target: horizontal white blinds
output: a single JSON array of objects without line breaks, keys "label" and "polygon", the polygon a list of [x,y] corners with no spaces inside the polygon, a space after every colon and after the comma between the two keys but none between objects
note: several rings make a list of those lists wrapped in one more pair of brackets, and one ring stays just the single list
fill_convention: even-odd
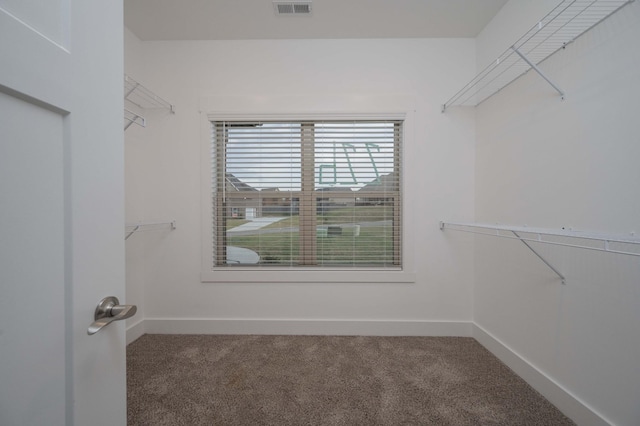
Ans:
[{"label": "horizontal white blinds", "polygon": [[398,121],[234,122],[213,122],[213,143],[214,265],[230,265],[400,266],[401,205],[400,182],[400,154],[402,123]]}]

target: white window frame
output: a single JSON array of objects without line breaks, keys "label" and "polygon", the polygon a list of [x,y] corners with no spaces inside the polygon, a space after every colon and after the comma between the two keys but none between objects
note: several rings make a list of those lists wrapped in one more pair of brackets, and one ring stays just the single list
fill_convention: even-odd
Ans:
[{"label": "white window frame", "polygon": [[[256,98],[248,97],[214,97],[201,99],[201,137],[202,143],[201,202],[202,206],[201,231],[202,244],[201,283],[294,283],[315,282],[332,283],[415,283],[413,240],[412,201],[410,196],[402,196],[402,267],[376,267],[334,268],[325,266],[319,267],[302,266],[298,267],[282,266],[271,266],[263,268],[250,266],[218,267],[213,266],[213,217],[211,197],[214,189],[212,185],[211,142],[211,123],[217,121],[340,120],[402,120],[404,128],[401,155],[406,158],[408,149],[412,144],[415,108],[407,107],[407,100],[403,99],[402,108],[398,108],[398,99],[394,98],[389,103],[380,97],[376,97],[376,102],[359,97],[355,103],[349,96],[341,101],[332,97],[331,102],[340,105],[340,112],[314,112],[313,105],[323,104],[323,99],[303,99],[294,96],[273,98],[271,102],[258,102],[264,105],[269,105],[269,111],[262,111],[256,107]],[[371,105],[385,105],[390,103],[392,108],[377,111],[372,109]],[[297,111],[288,112],[287,106],[297,105]],[[406,162],[402,158],[403,166],[403,177],[407,175]]]}]

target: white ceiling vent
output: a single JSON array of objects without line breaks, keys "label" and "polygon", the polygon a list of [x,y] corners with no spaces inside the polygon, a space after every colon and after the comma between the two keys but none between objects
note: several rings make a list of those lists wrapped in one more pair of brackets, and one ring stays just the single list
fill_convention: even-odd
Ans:
[{"label": "white ceiling vent", "polygon": [[273,3],[275,12],[277,16],[307,16],[311,15],[312,9],[312,1],[274,1]]}]

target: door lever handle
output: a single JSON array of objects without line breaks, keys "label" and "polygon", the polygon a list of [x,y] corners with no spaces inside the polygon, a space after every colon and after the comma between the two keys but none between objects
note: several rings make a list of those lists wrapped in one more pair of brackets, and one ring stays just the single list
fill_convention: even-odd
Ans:
[{"label": "door lever handle", "polygon": [[88,335],[93,335],[112,322],[125,319],[133,316],[137,311],[137,305],[120,305],[119,301],[116,297],[110,296],[111,297],[106,297],[99,302],[95,311],[94,318],[94,322],[89,327],[87,331]]}]

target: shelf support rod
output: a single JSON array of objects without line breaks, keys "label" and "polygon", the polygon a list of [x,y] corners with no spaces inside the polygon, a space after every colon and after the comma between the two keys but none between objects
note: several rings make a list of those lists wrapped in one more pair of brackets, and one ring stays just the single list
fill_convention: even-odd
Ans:
[{"label": "shelf support rod", "polygon": [[140,83],[136,82],[135,83],[131,89],[124,95],[124,99],[127,100],[130,95],[136,90]]},{"label": "shelf support rod", "polygon": [[140,225],[136,225],[134,229],[125,236],[125,241],[137,231],[140,227]]},{"label": "shelf support rod", "polygon": [[[125,119],[129,121],[128,122],[124,127],[125,132],[134,122],[142,127],[146,127],[146,121],[144,117],[125,108],[124,110],[125,112]],[[130,118],[126,116],[127,113],[133,116],[133,118]]]},{"label": "shelf support rod", "polygon": [[512,230],[511,232],[528,248],[544,263],[561,279],[561,283],[566,285],[566,278],[552,265],[541,255],[526,241],[516,232]]},{"label": "shelf support rod", "polygon": [[510,48],[516,53],[535,71],[546,81],[558,92],[564,101],[565,94],[563,90],[561,89],[552,81],[532,62],[514,46]]}]

